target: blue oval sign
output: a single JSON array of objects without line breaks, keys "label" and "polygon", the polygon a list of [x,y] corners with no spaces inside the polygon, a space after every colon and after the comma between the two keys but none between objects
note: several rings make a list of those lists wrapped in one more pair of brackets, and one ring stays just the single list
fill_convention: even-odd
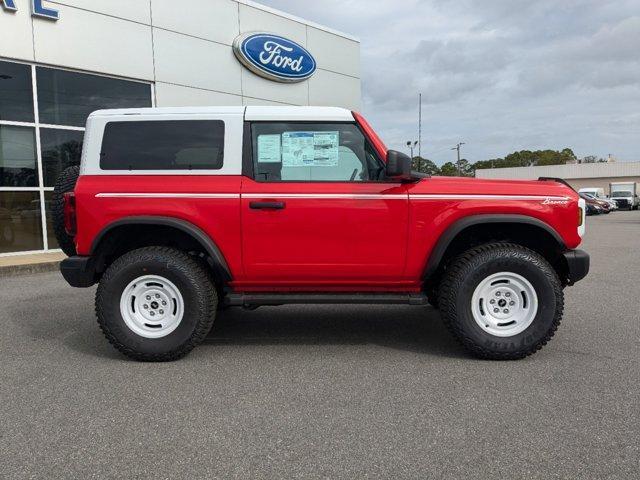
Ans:
[{"label": "blue oval sign", "polygon": [[299,82],[312,76],[316,69],[316,62],[312,55],[304,48],[295,42],[274,34],[252,32],[238,36],[233,43],[234,52],[240,62],[253,72],[267,79],[283,82]]}]

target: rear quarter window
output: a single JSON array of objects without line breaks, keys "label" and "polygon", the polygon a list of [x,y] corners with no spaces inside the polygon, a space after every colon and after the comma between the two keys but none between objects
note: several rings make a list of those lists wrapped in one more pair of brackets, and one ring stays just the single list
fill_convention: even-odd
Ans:
[{"label": "rear quarter window", "polygon": [[224,157],[224,122],[220,120],[177,120],[173,121],[153,121],[109,122],[105,127],[100,157],[100,169],[105,170],[217,170],[222,169]]}]

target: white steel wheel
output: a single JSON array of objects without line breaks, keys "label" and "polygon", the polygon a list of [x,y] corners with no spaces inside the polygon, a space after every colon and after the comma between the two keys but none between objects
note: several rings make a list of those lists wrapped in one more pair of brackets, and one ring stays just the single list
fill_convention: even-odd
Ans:
[{"label": "white steel wheel", "polygon": [[532,323],[538,311],[538,297],[532,284],[523,276],[510,272],[499,272],[489,276],[480,282],[473,293],[471,309],[473,317],[482,330],[492,335],[500,337],[510,337],[525,331]]},{"label": "white steel wheel", "polygon": [[185,308],[183,298],[179,290],[172,282],[165,278],[157,275],[146,275],[138,278],[129,283],[122,293],[120,301],[120,311],[125,324],[135,333],[141,337],[155,339],[165,337],[174,331],[180,324],[183,318]]}]

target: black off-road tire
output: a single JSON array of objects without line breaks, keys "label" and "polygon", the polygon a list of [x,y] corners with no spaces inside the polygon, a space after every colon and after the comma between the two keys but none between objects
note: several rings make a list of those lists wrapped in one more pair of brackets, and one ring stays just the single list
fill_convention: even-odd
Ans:
[{"label": "black off-road tire", "polygon": [[[218,301],[216,290],[207,271],[196,259],[181,251],[166,247],[146,247],[126,253],[111,264],[103,276],[97,289],[95,305],[98,323],[109,342],[125,355],[135,360],[160,362],[176,360],[186,355],[196,346],[203,341],[211,329],[215,318]],[[156,275],[167,279],[177,287],[184,300],[184,315],[178,327],[166,336],[159,338],[147,338],[137,334],[126,325],[120,309],[120,302],[123,291],[134,279],[145,275]]]},{"label": "black off-road tire", "polygon": [[72,166],[65,169],[58,178],[55,184],[51,204],[51,211],[54,233],[60,247],[67,256],[72,256],[76,255],[76,250],[74,240],[72,236],[68,235],[65,229],[64,214],[64,194],[74,190],[79,176],[79,166]]},{"label": "black off-road tire", "polygon": [[[442,320],[457,340],[470,352],[480,358],[499,360],[511,360],[523,358],[541,349],[554,335],[562,318],[564,306],[564,296],[561,283],[554,269],[541,255],[520,245],[504,243],[493,243],[470,249],[453,260],[445,272],[439,291],[439,303]],[[488,276],[500,272],[513,272],[527,279],[535,290],[538,300],[538,311],[532,322],[524,331],[510,337],[500,337],[489,333],[482,329],[474,319],[472,312],[472,296],[477,286]]]},{"label": "black off-road tire", "polygon": [[426,293],[428,302],[434,309],[438,310],[439,308],[439,298],[438,289],[434,287],[430,288],[426,291]]}]

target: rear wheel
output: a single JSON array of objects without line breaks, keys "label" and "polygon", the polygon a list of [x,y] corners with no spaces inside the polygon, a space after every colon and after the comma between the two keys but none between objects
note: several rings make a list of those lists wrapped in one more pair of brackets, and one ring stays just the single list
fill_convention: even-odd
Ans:
[{"label": "rear wheel", "polygon": [[65,228],[64,211],[64,194],[74,190],[79,176],[79,166],[72,166],[65,169],[58,178],[55,184],[52,196],[51,209],[53,227],[55,236],[59,246],[67,256],[72,256],[76,255],[76,251],[74,238],[67,233]]},{"label": "rear wheel", "polygon": [[481,246],[470,250],[455,259],[445,272],[440,290],[439,300],[441,315],[445,323],[454,335],[470,352],[482,358],[506,360],[522,358],[535,352],[544,346],[554,334],[561,320],[563,311],[563,293],[561,284],[555,271],[544,258],[537,253],[518,245],[498,243]]},{"label": "rear wheel", "polygon": [[110,343],[127,356],[141,361],[168,361],[180,358],[188,353],[205,338],[213,325],[217,304],[217,294],[208,274],[201,264],[184,252],[166,247],[147,247],[130,252],[117,259],[107,270],[101,280],[96,295],[96,312],[99,324]]}]

